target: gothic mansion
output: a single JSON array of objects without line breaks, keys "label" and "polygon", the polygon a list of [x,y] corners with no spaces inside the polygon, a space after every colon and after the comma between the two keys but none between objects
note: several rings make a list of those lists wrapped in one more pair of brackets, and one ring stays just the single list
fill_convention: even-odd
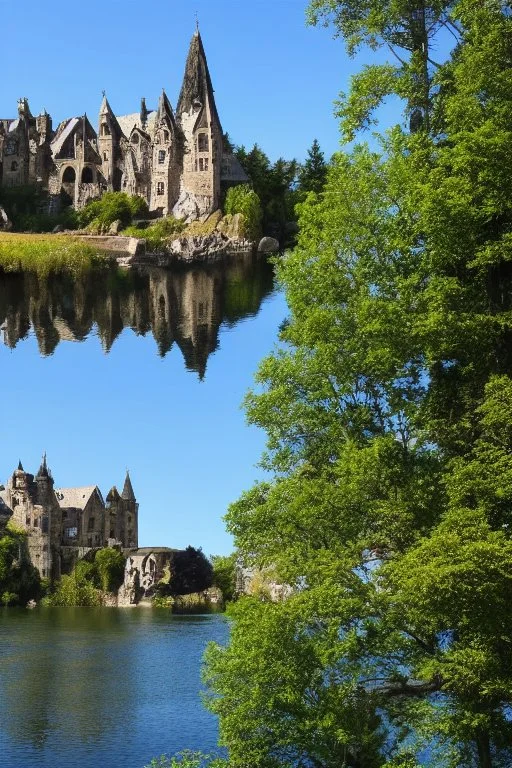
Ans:
[{"label": "gothic mansion", "polygon": [[99,197],[104,191],[122,191],[145,198],[151,211],[164,215],[171,213],[190,220],[204,216],[220,207],[222,188],[246,181],[247,176],[234,156],[224,145],[222,128],[216,108],[213,89],[201,37],[197,29],[190,44],[183,82],[175,114],[163,90],[156,110],[148,110],[143,97],[139,112],[122,116],[115,115],[104,94],[99,113],[99,128],[97,134],[86,115],[65,119],[53,132],[51,117],[45,112],[36,117],[32,116],[26,99],[19,100],[17,119],[0,119],[0,186],[38,185],[48,191],[51,211],[57,209],[63,197],[79,209],[90,199]]}]

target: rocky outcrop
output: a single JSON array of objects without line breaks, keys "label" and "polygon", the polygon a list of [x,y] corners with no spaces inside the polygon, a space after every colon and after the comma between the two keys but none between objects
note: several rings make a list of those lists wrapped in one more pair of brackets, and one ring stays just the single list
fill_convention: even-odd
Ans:
[{"label": "rocky outcrop", "polygon": [[262,238],[259,243],[257,248],[258,252],[264,254],[273,253],[277,253],[279,250],[279,241],[272,237],[266,237]]},{"label": "rocky outcrop", "polygon": [[13,225],[8,216],[4,208],[0,205],[0,231],[10,231]]}]

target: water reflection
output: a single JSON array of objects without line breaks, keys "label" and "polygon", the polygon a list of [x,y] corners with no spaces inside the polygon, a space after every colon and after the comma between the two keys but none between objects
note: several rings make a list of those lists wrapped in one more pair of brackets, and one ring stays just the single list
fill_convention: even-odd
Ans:
[{"label": "water reflection", "polygon": [[52,355],[60,341],[81,341],[94,332],[99,336],[104,351],[108,353],[116,339],[126,327],[140,335],[153,334],[160,356],[165,356],[176,342],[184,357],[186,368],[204,377],[208,356],[218,347],[218,331],[222,322],[234,324],[245,317],[257,313],[263,300],[273,289],[273,270],[266,262],[248,256],[238,256],[231,264],[168,270],[155,268],[125,271],[114,268],[106,274],[92,272],[79,279],[64,275],[41,278],[32,273],[0,275],[0,341],[12,349],[33,330],[42,356]]},{"label": "water reflection", "polygon": [[0,733],[0,754],[10,768],[68,768],[73,764],[85,768],[142,768],[155,755],[174,752],[192,746],[208,752],[216,747],[217,722],[202,706],[200,695],[200,663],[207,641],[226,642],[228,627],[223,617],[172,617],[166,611],[68,608],[28,611],[0,609],[0,707],[2,714]]}]

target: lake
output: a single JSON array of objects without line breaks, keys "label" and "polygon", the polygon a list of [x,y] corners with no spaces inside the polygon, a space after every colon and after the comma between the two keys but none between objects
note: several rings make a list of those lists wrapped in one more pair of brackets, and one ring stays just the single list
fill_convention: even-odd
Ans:
[{"label": "lake", "polygon": [[143,768],[153,757],[191,748],[209,752],[217,747],[217,720],[203,708],[200,697],[200,663],[206,645],[210,640],[225,643],[229,627],[223,615],[195,616],[172,616],[166,610],[138,609],[87,609],[53,608],[49,609],[0,609],[0,763],[8,768]]}]

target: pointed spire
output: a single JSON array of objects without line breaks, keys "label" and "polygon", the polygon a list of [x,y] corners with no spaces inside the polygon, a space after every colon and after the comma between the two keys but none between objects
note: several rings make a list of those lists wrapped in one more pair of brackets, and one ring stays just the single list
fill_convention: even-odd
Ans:
[{"label": "pointed spire", "polygon": [[212,116],[221,127],[215,103],[214,93],[201,36],[197,28],[192,38],[186,63],[184,77],[176,111],[179,118],[183,112],[190,112],[194,106],[200,103],[203,107],[208,103]]},{"label": "pointed spire", "polygon": [[123,489],[121,496],[122,499],[130,501],[136,501],[128,469],[127,471]]},{"label": "pointed spire", "polygon": [[175,127],[175,119],[171,104],[163,88],[159,100],[156,119],[156,126],[160,125],[163,122],[167,122],[170,126]]},{"label": "pointed spire", "polygon": [[146,102],[144,97],[141,98],[140,115],[141,126],[144,131],[146,128],[147,121],[148,115],[148,108],[147,110]]},{"label": "pointed spire", "polygon": [[24,471],[21,460],[19,460],[18,468],[16,468],[20,471]]},{"label": "pointed spire", "polygon": [[42,460],[41,465],[38,471],[37,477],[42,477],[47,478],[51,477],[51,473],[50,473],[47,465],[47,461],[46,452],[44,452]]}]

